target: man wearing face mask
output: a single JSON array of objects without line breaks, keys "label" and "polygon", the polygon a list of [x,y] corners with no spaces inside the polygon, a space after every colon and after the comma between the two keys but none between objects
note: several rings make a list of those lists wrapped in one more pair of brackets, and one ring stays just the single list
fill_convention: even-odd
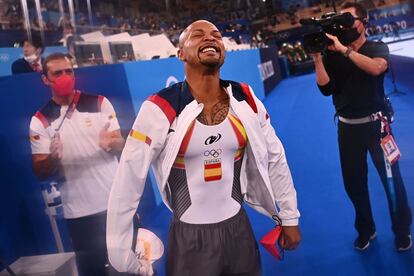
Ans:
[{"label": "man wearing face mask", "polygon": [[23,42],[23,57],[13,62],[12,67],[12,74],[30,73],[35,72],[42,72],[42,64],[41,55],[43,52],[44,48],[41,41],[40,37],[33,35],[32,40],[26,39]]},{"label": "man wearing face mask", "polygon": [[342,172],[345,187],[346,191],[354,206],[356,214],[355,225],[358,235],[354,243],[355,250],[364,250],[368,248],[371,242],[377,235],[370,204],[367,181],[367,153],[369,152],[375,165],[385,189],[392,221],[392,229],[395,235],[395,246],[398,251],[405,251],[411,249],[412,243],[410,232],[411,220],[411,213],[399,167],[398,162],[387,163],[381,144],[390,132],[389,127],[389,117],[384,100],[384,75],[388,67],[389,51],[387,45],[381,42],[368,41],[365,36],[365,26],[367,22],[367,11],[362,5],[352,2],[345,2],[342,6],[341,13],[350,12],[355,19],[354,25],[349,29],[343,29],[342,34],[338,37],[326,34],[333,42],[323,58],[320,53],[312,55],[315,64],[317,85],[324,96],[332,96],[338,118],[338,139]]},{"label": "man wearing face mask", "polygon": [[57,53],[49,55],[43,62],[43,83],[51,88],[52,96],[51,100],[32,117],[30,128],[30,137],[32,152],[32,161],[35,174],[41,179],[53,177],[59,180],[64,215],[72,241],[72,245],[76,255],[80,275],[105,275],[105,265],[107,261],[106,238],[106,212],[109,193],[118,163],[116,155],[122,151],[124,143],[114,109],[109,101],[104,96],[89,95],[75,89],[75,77],[71,62],[64,53]]}]

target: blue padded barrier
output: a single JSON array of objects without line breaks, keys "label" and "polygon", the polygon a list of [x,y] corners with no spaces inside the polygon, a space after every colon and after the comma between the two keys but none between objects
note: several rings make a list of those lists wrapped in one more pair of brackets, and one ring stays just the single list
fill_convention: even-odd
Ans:
[{"label": "blue padded barrier", "polygon": [[[410,57],[403,56],[391,55],[389,61],[392,68],[394,74],[395,80],[398,84],[396,89],[403,90],[408,90],[414,93],[414,80],[413,76],[414,64],[414,58]],[[391,70],[388,70],[387,77],[392,79]]]}]

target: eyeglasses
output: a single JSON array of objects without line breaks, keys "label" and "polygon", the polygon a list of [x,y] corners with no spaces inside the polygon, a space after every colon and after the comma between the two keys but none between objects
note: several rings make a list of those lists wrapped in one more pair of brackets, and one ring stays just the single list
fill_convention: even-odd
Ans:
[{"label": "eyeglasses", "polygon": [[73,69],[71,68],[66,68],[68,69],[64,69],[53,71],[51,71],[50,74],[55,77],[59,77],[60,76],[64,73],[68,75],[73,75],[74,73]]}]

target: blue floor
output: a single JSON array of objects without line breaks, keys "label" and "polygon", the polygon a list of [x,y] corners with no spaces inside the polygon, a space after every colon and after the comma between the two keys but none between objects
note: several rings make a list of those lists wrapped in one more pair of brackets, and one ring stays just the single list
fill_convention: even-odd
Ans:
[{"label": "blue floor", "polygon": [[[369,184],[372,206],[376,223],[378,236],[366,252],[356,252],[352,245],[356,235],[353,226],[354,212],[351,204],[346,195],[343,187],[339,161],[336,130],[333,118],[334,111],[330,98],[322,96],[316,88],[314,74],[286,79],[266,98],[265,103],[277,133],[284,145],[298,195],[298,202],[302,217],[300,223],[303,239],[299,248],[295,251],[286,253],[283,261],[277,261],[261,248],[261,252],[264,275],[394,275],[414,275],[414,250],[404,253],[397,253],[394,246],[394,238],[392,234],[385,193],[371,161],[369,159]],[[414,91],[405,91],[408,95],[391,97],[396,113],[396,121],[393,125],[394,133],[403,156],[400,165],[407,191],[410,204],[414,208]],[[159,234],[166,242],[169,222],[171,215],[165,207],[161,207],[155,213],[149,228]],[[248,212],[256,236],[259,240],[272,226],[273,222],[248,208]],[[165,257],[153,264],[159,275],[165,275]],[[387,92],[391,89],[387,81]]]}]

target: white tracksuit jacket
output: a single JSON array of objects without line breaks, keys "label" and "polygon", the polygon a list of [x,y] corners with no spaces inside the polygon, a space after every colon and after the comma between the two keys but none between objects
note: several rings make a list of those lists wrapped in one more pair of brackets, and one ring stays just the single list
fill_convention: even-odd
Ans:
[{"label": "white tracksuit jacket", "polygon": [[[113,184],[109,199],[107,227],[107,243],[110,263],[120,272],[136,273],[140,266],[131,248],[133,237],[133,218],[143,192],[148,171],[152,165],[160,193],[166,206],[171,209],[166,194],[170,192],[167,181],[172,165],[177,155],[183,138],[190,124],[200,113],[203,109],[203,104],[197,102],[190,94],[186,81],[165,89],[147,99],[142,105],[126,143]],[[247,133],[248,141],[244,155],[241,173],[241,190],[244,197],[244,201],[257,211],[268,216],[277,215],[282,221],[282,225],[287,226],[298,225],[299,212],[297,208],[297,202],[296,193],[286,159],[283,147],[270,123],[270,119],[263,104],[254,94],[250,86],[232,81],[221,81],[221,85],[226,89],[230,99],[230,106],[242,123]]]}]

